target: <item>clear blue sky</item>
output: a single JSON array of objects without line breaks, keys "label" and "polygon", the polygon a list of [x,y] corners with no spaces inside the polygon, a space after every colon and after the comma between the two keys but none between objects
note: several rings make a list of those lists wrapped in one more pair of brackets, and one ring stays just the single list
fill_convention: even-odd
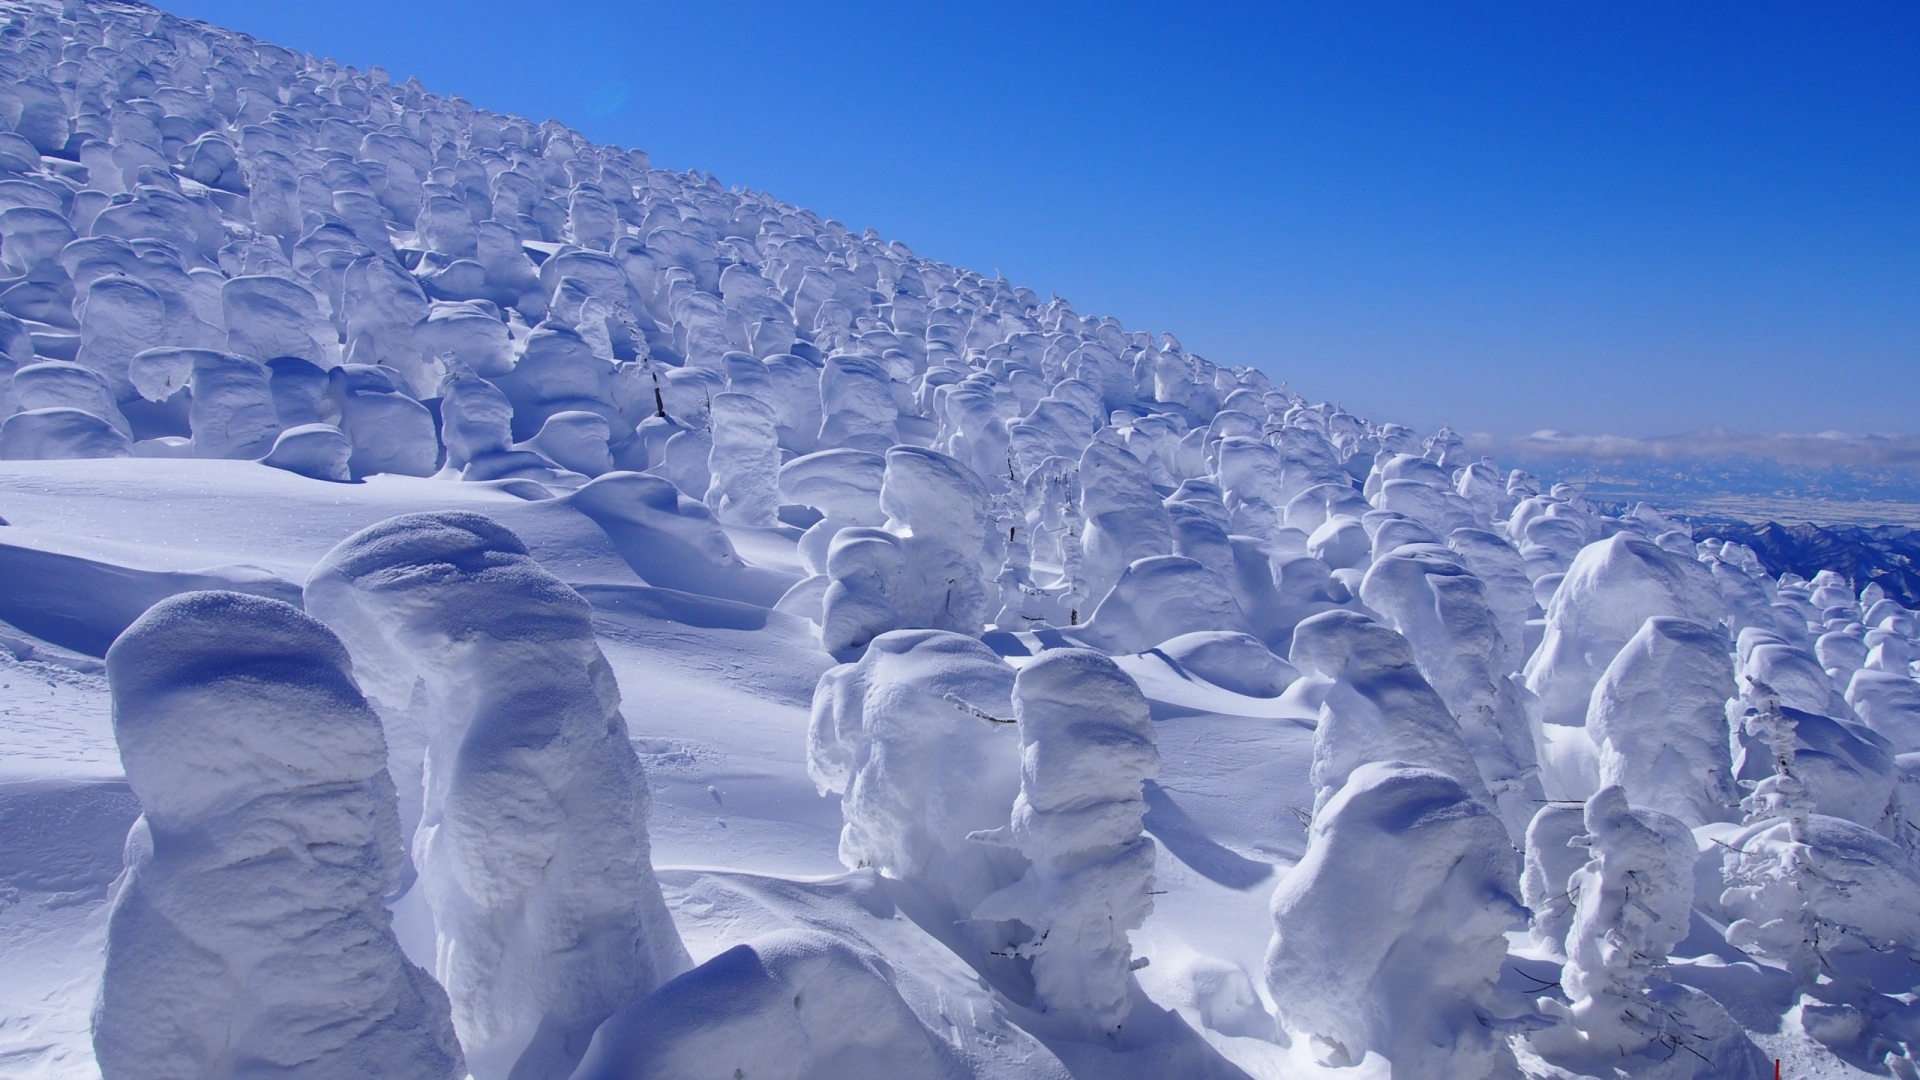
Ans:
[{"label": "clear blue sky", "polygon": [[377,65],[496,110],[561,120],[596,139],[647,149],[662,167],[698,168],[910,244],[917,252],[1066,296],[1084,313],[1116,315],[1130,328],[1168,330],[1215,361],[1250,364],[1379,419],[1509,434],[1541,429],[1645,435],[1717,423],[1744,430],[1920,433],[1920,4],[1902,3],[1492,3],[1042,4],[533,2],[176,0],[167,8],[360,66]]}]

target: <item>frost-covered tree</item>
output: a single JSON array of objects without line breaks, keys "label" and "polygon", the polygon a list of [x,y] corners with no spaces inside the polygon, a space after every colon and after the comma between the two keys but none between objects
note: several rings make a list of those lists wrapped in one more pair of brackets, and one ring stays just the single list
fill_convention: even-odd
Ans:
[{"label": "frost-covered tree", "polygon": [[1749,825],[1768,824],[1768,841],[1729,858],[1726,870],[1728,889],[1721,902],[1742,915],[1727,928],[1730,942],[1785,962],[1798,980],[1808,984],[1818,975],[1820,930],[1811,906],[1808,876],[1811,871],[1806,844],[1814,804],[1797,773],[1795,724],[1761,683],[1749,689],[1746,695],[1752,706],[1741,722],[1747,733],[1765,742],[1774,752],[1774,774],[1756,783],[1741,805]]},{"label": "frost-covered tree", "polygon": [[1088,650],[1050,650],[1019,671],[1013,690],[1022,743],[1021,785],[1009,825],[980,840],[1013,845],[1032,864],[1020,880],[976,905],[974,918],[1022,921],[1034,935],[1015,952],[1032,960],[1036,1010],[1081,1038],[1111,1038],[1126,1021],[1131,1005],[1133,963],[1129,935],[1150,914],[1154,847],[1140,827],[1146,812],[1142,783],[1158,773],[1159,758],[1146,700],[1132,680],[1107,657]]},{"label": "frost-covered tree", "polygon": [[1506,948],[1505,930],[1522,913],[1507,831],[1485,802],[1444,772],[1400,762],[1371,762],[1356,769],[1313,819],[1306,854],[1275,889],[1271,907],[1275,931],[1266,959],[1266,980],[1284,1027],[1309,1038],[1316,1057],[1327,1066],[1357,1065],[1372,1051],[1388,1059],[1393,1080],[1480,1080],[1521,1075],[1504,1036],[1527,1011],[1526,1004],[1496,987]]},{"label": "frost-covered tree", "polygon": [[306,584],[306,606],[339,633],[353,654],[355,674],[372,696],[399,708],[423,682],[428,703],[423,815],[414,843],[423,892],[439,938],[437,974],[452,998],[455,1023],[477,1078],[566,1075],[593,1030],[608,1015],[688,967],[688,959],[652,874],[647,831],[648,792],[619,707],[620,691],[593,635],[586,601],[534,561],[511,531],[476,513],[404,514],[354,533],[321,559]]},{"label": "frost-covered tree", "polygon": [[1530,912],[1530,935],[1536,945],[1563,957],[1567,934],[1575,914],[1570,878],[1586,861],[1583,852],[1571,842],[1586,834],[1583,805],[1544,805],[1533,818],[1526,832],[1524,862],[1521,883],[1523,901]]},{"label": "frost-covered tree", "polygon": [[[1708,570],[1691,558],[1679,558],[1632,532],[1621,532],[1580,549],[1547,606],[1544,637],[1525,667],[1526,687],[1540,699],[1541,718],[1549,724],[1584,725],[1591,692],[1608,665],[1651,616],[1671,616],[1710,626],[1720,620],[1724,604]],[[1514,512],[1517,519],[1527,507],[1525,502]]]},{"label": "frost-covered tree", "polygon": [[1082,494],[1077,462],[1064,458],[1051,456],[1033,470],[1027,481],[1033,554],[1052,562],[1059,573],[1050,590],[1058,602],[1061,616],[1069,626],[1087,620],[1092,611],[1084,568],[1083,540],[1086,523],[1081,511]]},{"label": "frost-covered tree", "polygon": [[816,687],[808,736],[808,772],[821,792],[841,795],[840,859],[849,868],[869,867],[921,889],[954,920],[963,919],[977,902],[1020,876],[1025,864],[1014,851],[968,842],[968,834],[1004,823],[1020,790],[1020,746],[1011,699],[1015,678],[1012,668],[976,638],[938,630],[900,630],[877,636],[858,663],[842,665],[824,673]]},{"label": "frost-covered tree", "polygon": [[1725,705],[1735,690],[1725,635],[1715,628],[1671,617],[1650,617],[1611,661],[1592,692],[1587,713],[1587,730],[1599,750],[1602,784],[1621,785],[1634,805],[1664,811],[1692,827],[1732,818],[1736,793],[1732,782]]},{"label": "frost-covered tree", "polygon": [[1756,782],[1742,806],[1746,813],[1745,829],[1728,839],[1722,870],[1727,886],[1719,901],[1733,918],[1725,934],[1735,946],[1784,963],[1802,986],[1812,986],[1822,973],[1829,953],[1912,945],[1920,940],[1920,915],[1910,901],[1919,884],[1909,852],[1858,822],[1817,812],[1814,798],[1801,776],[1795,712],[1782,708],[1764,683],[1754,683],[1745,694],[1748,705],[1741,722],[1747,732],[1773,749],[1774,773]]},{"label": "frost-covered tree", "polygon": [[1172,538],[1166,511],[1144,464],[1129,450],[1113,428],[1099,432],[1081,455],[1078,473],[1081,483],[1081,513],[1086,522],[1082,542],[1089,603],[1096,607],[1130,565],[1138,559],[1171,554]]},{"label": "frost-covered tree", "polygon": [[92,1030],[101,1073],[109,1080],[198,1080],[205,1077],[278,1075],[350,1080],[376,1075],[404,1080],[456,1080],[466,1073],[444,990],[403,955],[382,900],[403,889],[409,874],[380,722],[355,685],[347,652],[323,624],[283,602],[230,592],[189,592],[160,601],[122,634],[107,653],[115,732],[127,776],[144,812],[128,837],[128,867],[116,887],[107,929],[106,964]]},{"label": "frost-covered tree", "polygon": [[1458,723],[1419,670],[1408,642],[1392,629],[1357,612],[1328,611],[1302,621],[1294,632],[1290,660],[1301,672],[1332,680],[1321,706],[1309,777],[1315,789],[1315,815],[1339,792],[1354,769],[1371,762],[1389,760],[1408,762],[1453,775],[1473,796],[1489,806],[1495,805]]},{"label": "frost-covered tree", "polygon": [[775,410],[749,394],[730,392],[717,395],[712,400],[713,442],[708,461],[710,484],[702,495],[717,519],[727,524],[770,527],[777,524],[781,463]]},{"label": "frost-covered tree", "polygon": [[1513,837],[1521,836],[1543,797],[1532,734],[1513,688],[1489,662],[1506,651],[1497,619],[1489,604],[1486,587],[1452,551],[1432,545],[1405,545],[1376,557],[1359,587],[1362,600],[1405,638],[1420,671],[1454,716],[1484,781]]},{"label": "frost-covered tree", "polygon": [[1010,631],[1026,630],[1037,625],[1063,621],[1058,600],[1034,582],[1029,524],[1023,516],[1011,513],[1002,518],[1006,526],[1006,560],[994,582],[998,589],[999,610],[991,623],[995,628]]},{"label": "frost-covered tree", "polygon": [[1006,548],[995,524],[992,499],[980,479],[958,460],[921,447],[901,446],[888,451],[878,502],[886,517],[886,528],[844,528],[834,534],[827,548],[821,627],[823,645],[832,652],[861,647],[875,636],[896,629],[934,628],[977,635],[998,610],[988,591],[988,574],[998,572]]},{"label": "frost-covered tree", "polygon": [[[1658,811],[1631,807],[1621,786],[1608,786],[1589,798],[1584,809],[1585,834],[1572,842],[1587,849],[1588,860],[1566,883],[1574,915],[1565,940],[1566,963],[1560,981],[1572,1004],[1563,1014],[1576,1034],[1571,1037],[1585,1052],[1610,1059],[1641,1052],[1655,1039],[1675,1036],[1674,1024],[1648,994],[1649,980],[1663,969],[1670,952],[1688,933],[1693,894],[1693,866],[1698,852],[1686,823]],[[1551,1042],[1550,1035],[1535,1036],[1536,1043]]]}]

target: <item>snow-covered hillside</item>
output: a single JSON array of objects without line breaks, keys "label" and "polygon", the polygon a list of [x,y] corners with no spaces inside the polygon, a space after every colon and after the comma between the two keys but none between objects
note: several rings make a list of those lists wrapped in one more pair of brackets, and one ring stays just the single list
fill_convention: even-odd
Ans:
[{"label": "snow-covered hillside", "polygon": [[1738,1077],[1920,1075],[1920,702],[1913,612],[1838,575],[1768,577],[1750,549],[1692,535],[1646,505],[1620,517],[1467,453],[1459,437],[1366,420],[1180,346],[701,174],[653,170],[646,156],[130,3],[0,4],[0,1075],[57,1078],[589,1078]]}]

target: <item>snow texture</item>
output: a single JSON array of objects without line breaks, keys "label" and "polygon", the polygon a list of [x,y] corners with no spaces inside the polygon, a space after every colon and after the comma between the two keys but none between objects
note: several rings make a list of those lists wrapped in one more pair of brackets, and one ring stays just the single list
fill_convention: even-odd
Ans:
[{"label": "snow texture", "polygon": [[127,869],[115,886],[94,1042],[102,1073],[110,1078],[240,1075],[455,1078],[465,1073],[444,990],[403,955],[382,900],[404,888],[410,877],[380,723],[353,682],[348,653],[323,624],[285,603],[231,592],[187,592],[157,603],[119,637],[107,657],[116,741],[143,814],[129,835]]},{"label": "snow texture", "polygon": [[956,920],[967,917],[978,902],[1021,877],[1025,863],[1010,850],[969,842],[968,835],[1005,824],[1021,789],[1020,741],[1014,725],[1014,670],[978,640],[942,630],[893,631],[876,637],[858,663],[839,666],[822,677],[815,692],[808,738],[807,769],[821,792],[841,795],[840,861],[850,869],[871,866],[890,877],[917,883],[940,901]]},{"label": "snow texture", "polygon": [[1695,561],[1677,559],[1645,538],[1622,531],[1607,539],[1581,548],[1547,607],[1544,639],[1525,667],[1527,688],[1539,698],[1544,722],[1580,727],[1585,721],[1589,697],[1610,662],[1649,617],[1668,616],[1706,624],[1719,622],[1720,600],[1708,572]]},{"label": "snow texture", "polygon": [[1630,806],[1624,788],[1608,785],[1587,801],[1584,812],[1585,834],[1570,841],[1587,848],[1588,861],[1565,881],[1574,917],[1567,933],[1562,984],[1572,1003],[1568,1016],[1587,1053],[1603,1061],[1641,1052],[1666,1031],[1653,1001],[1646,997],[1650,978],[1662,970],[1671,951],[1688,933],[1694,886],[1695,839],[1685,823],[1670,815]]},{"label": "snow texture", "polygon": [[609,1018],[597,1032],[573,1080],[682,1080],[733,1075],[803,1080],[891,1080],[910,1077],[930,1080],[967,1075],[929,1034],[893,987],[893,974],[884,961],[824,933],[792,930],[765,935],[736,946],[675,979]]},{"label": "snow texture", "polygon": [[344,539],[315,569],[306,586],[307,608],[336,628],[355,656],[355,673],[374,699],[404,709],[419,679],[429,702],[426,768],[421,778],[424,813],[413,841],[422,889],[439,937],[436,974],[452,997],[454,1022],[476,1075],[565,1076],[595,1029],[609,1014],[686,968],[688,960],[655,885],[647,853],[647,790],[619,709],[620,692],[591,632],[586,601],[533,561],[517,537],[489,519],[469,512],[403,514]]},{"label": "snow texture", "polygon": [[1048,1015],[1066,1031],[1089,1039],[1114,1038],[1131,1011],[1132,950],[1128,935],[1150,914],[1155,849],[1140,827],[1146,808],[1141,784],[1158,774],[1160,762],[1146,700],[1132,681],[1112,661],[1090,650],[1052,650],[1020,670],[1013,689],[1022,747],[1019,791],[1010,822],[985,842],[1009,843],[1032,863],[1022,879],[983,900],[973,911],[975,918],[1018,919],[1034,932],[1019,952],[1032,958],[1036,1010]]},{"label": "snow texture", "polygon": [[1735,692],[1725,637],[1718,629],[1672,617],[1650,617],[1609,664],[1592,693],[1585,726],[1599,749],[1601,783],[1619,786],[1632,804],[1672,815],[1692,827],[1730,819],[1737,800],[1729,757],[1725,703]]},{"label": "snow texture", "polygon": [[1284,1027],[1309,1039],[1317,1059],[1331,1066],[1357,1065],[1373,1051],[1388,1059],[1393,1078],[1519,1076],[1512,1052],[1495,1034],[1503,1003],[1496,982],[1506,946],[1503,931],[1523,910],[1506,831],[1483,801],[1445,773],[1400,762],[1378,761],[1359,766],[1315,816],[1306,853],[1275,889],[1272,902],[1274,934],[1267,953],[1266,981]]}]

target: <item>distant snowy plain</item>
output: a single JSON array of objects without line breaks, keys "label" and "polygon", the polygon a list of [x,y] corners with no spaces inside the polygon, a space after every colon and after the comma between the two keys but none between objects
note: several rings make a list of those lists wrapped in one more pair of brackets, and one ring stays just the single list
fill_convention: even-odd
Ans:
[{"label": "distant snowy plain", "polygon": [[1767,575],[1752,550],[1692,534],[1644,503],[1618,515],[1469,453],[1459,436],[1369,421],[1145,334],[701,174],[651,169],[647,157],[131,3],[0,3],[0,995],[0,1075],[49,1078],[1176,1077],[1757,1077],[1920,1076],[1920,702],[1913,613],[1864,580]]}]

